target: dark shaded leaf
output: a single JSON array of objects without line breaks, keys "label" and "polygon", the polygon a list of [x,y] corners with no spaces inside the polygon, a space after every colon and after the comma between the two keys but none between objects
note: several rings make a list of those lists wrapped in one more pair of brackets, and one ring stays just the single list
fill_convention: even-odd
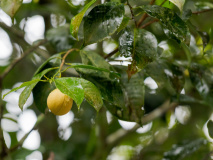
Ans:
[{"label": "dark shaded leaf", "polygon": [[69,25],[66,24],[66,25],[58,27],[59,28],[53,28],[47,31],[46,37],[49,42],[50,42],[57,52],[59,52],[67,50],[71,48],[73,48],[74,45],[76,41],[70,34]]},{"label": "dark shaded leaf", "polygon": [[124,5],[119,3],[111,2],[107,3],[105,3],[97,6],[93,8],[85,18],[84,27],[84,37],[85,45],[86,45],[102,41],[102,40],[108,36],[112,35],[118,28],[122,22],[124,14]]},{"label": "dark shaded leaf", "polygon": [[82,11],[72,18],[70,26],[70,31],[71,35],[77,39],[78,39],[78,31],[82,20],[85,13],[88,9],[96,0],[94,0],[90,1],[87,5],[86,4]]},{"label": "dark shaded leaf", "polygon": [[155,5],[149,6],[151,5],[146,5],[148,6],[144,6],[140,7],[150,16],[159,19],[163,26],[163,27],[169,31],[169,35],[173,37],[171,38],[175,38],[188,44],[189,44],[190,38],[189,34],[189,30],[186,23],[173,11],[171,9],[162,7]]}]

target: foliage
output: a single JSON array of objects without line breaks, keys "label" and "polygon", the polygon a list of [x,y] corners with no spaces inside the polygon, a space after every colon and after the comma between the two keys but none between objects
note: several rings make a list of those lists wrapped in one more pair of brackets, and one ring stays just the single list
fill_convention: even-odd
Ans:
[{"label": "foliage", "polygon": [[[0,24],[1,29],[9,38],[13,48],[12,56],[4,63],[0,64],[0,122],[0,159],[10,160],[15,159],[24,159],[34,151],[24,147],[24,143],[37,128],[42,140],[39,148],[33,149],[42,153],[43,159],[94,159],[114,159],[119,156],[123,159],[161,159],[165,160],[208,159],[212,156],[213,123],[212,119],[213,89],[213,22],[207,19],[213,19],[213,3],[209,0],[202,1],[194,0],[154,0],[150,1],[116,0],[99,1],[95,0],[76,1],[72,0],[60,1],[35,0],[28,2],[17,0],[1,0],[0,7],[10,18],[12,24],[8,25],[4,19]],[[47,98],[50,92],[56,88],[72,98],[76,104],[67,115],[73,114],[75,118],[70,122],[63,120],[65,127],[60,124],[60,117],[56,117],[47,110]],[[21,114],[13,115],[9,107],[13,103],[22,110],[23,114],[29,110],[29,105],[37,120],[21,139],[18,136],[21,129],[9,131],[4,128],[4,121],[20,125]],[[44,33],[41,37],[45,40],[30,40],[29,28],[36,28],[27,25],[31,18],[39,16],[44,22]],[[17,105],[14,99],[12,95],[19,95]],[[12,141],[9,146],[5,134]],[[33,94],[33,104],[28,103]],[[24,80],[22,84],[12,86],[16,83]],[[67,133],[70,133],[71,137],[65,138]],[[128,124],[135,125],[127,129]]]}]

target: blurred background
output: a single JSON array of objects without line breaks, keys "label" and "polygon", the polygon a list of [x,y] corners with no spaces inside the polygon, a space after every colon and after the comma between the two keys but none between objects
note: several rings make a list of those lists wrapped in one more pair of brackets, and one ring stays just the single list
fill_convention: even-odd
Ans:
[{"label": "blurred background", "polygon": [[[201,159],[211,153],[213,139],[209,136],[209,132],[207,126],[208,119],[213,119],[212,108],[198,103],[193,103],[193,105],[181,105],[168,112],[162,117],[155,120],[137,129],[136,132],[131,132],[123,138],[111,146],[105,149],[106,138],[120,129],[123,131],[129,131],[135,126],[136,122],[128,122],[120,120],[113,116],[104,107],[99,114],[84,100],[79,111],[75,104],[71,111],[63,116],[56,116],[50,113],[46,114],[44,119],[35,130],[32,131],[24,142],[22,147],[9,154],[6,160],[44,160],[53,157],[57,160],[75,160],[102,159],[104,157],[108,160],[133,160],[140,159],[149,160],[196,159]],[[0,74],[15,60],[21,57],[25,50],[42,39],[47,39],[48,43],[40,47],[17,64],[3,80],[2,89],[2,95],[14,88],[20,86],[23,82],[31,80],[33,75],[36,70],[46,59],[52,55],[80,45],[69,33],[69,25],[71,20],[90,0],[22,0],[24,1],[13,19],[0,8]],[[11,93],[1,100],[5,108],[1,124],[5,141],[8,148],[15,146],[21,138],[33,128],[40,114],[35,106],[32,92],[22,112],[18,105],[19,96],[23,89],[20,89]],[[180,60],[186,58],[182,50],[175,41],[167,38],[160,23],[154,23],[146,28],[154,34],[158,41],[158,46],[163,49],[162,55],[169,60],[176,59]],[[164,102],[168,96],[155,80],[149,76],[145,76],[144,83],[146,88],[145,101],[145,106],[140,106],[145,109],[145,114],[149,113]],[[212,45],[213,39],[213,12],[206,12],[208,13],[197,15],[192,15],[190,21],[198,30],[208,35],[209,41],[204,51],[213,54]],[[111,52],[118,47],[118,39],[119,35],[113,35],[112,38],[88,46],[84,49],[94,51],[104,56]],[[205,0],[206,5],[197,0],[185,0],[184,10],[190,9],[194,11],[213,8],[213,1],[209,1]],[[203,49],[200,43],[200,37],[192,33],[191,36],[190,49],[194,55],[203,54]],[[130,59],[122,57],[117,54],[106,61],[113,65],[122,65],[126,66],[130,63]],[[79,54],[71,54],[66,60],[71,62],[80,63],[81,61]],[[133,8],[150,2],[148,0],[134,1],[136,0],[129,0]],[[170,2],[167,2],[162,6],[167,7],[179,12],[177,7]],[[77,72],[71,69],[63,76],[78,76]],[[142,14],[136,10],[136,20],[139,20]],[[91,8],[106,1],[102,0],[98,0]],[[130,16],[129,8],[125,5],[126,15]],[[80,40],[83,36],[82,26],[79,32]],[[156,4],[161,4],[164,0],[156,0]],[[202,85],[202,89],[209,90],[208,86]],[[166,75],[170,74],[170,70],[165,70]],[[185,94],[185,90],[183,87],[181,94]],[[130,21],[130,26],[135,23]],[[213,159],[213,156],[206,158]],[[208,60],[212,62],[213,58]],[[113,0],[119,2],[121,0]],[[146,21],[150,20],[148,17]]]}]

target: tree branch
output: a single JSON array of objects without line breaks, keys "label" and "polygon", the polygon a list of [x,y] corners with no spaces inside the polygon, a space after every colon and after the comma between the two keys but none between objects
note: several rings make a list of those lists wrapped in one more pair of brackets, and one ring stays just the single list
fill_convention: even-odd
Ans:
[{"label": "tree branch", "polygon": [[[142,118],[142,124],[146,124],[156,119],[157,118],[161,117],[165,112],[171,109],[174,109],[179,104],[175,103],[170,103],[170,100],[167,100],[160,106],[159,107],[143,117]],[[111,148],[116,145],[124,138],[130,134],[134,132],[139,128],[141,127],[140,125],[136,124],[131,130],[127,130],[121,129],[118,130],[114,133],[108,136],[106,140],[107,143]]]},{"label": "tree branch", "polygon": [[14,67],[14,66],[27,56],[29,54],[34,51],[41,45],[46,43],[47,41],[48,40],[43,40],[39,42],[38,43],[33,45],[24,52],[21,57],[13,61],[4,71],[0,76],[0,79],[3,79]]},{"label": "tree branch", "polygon": [[211,9],[208,9],[200,11],[192,12],[192,14],[199,14],[209,12],[209,11],[213,11],[212,7]]},{"label": "tree branch", "polygon": [[9,154],[9,153],[14,151],[18,148],[23,145],[24,142],[31,132],[36,129],[41,122],[42,122],[45,117],[44,114],[40,114],[38,117],[36,122],[34,126],[29,132],[25,134],[21,140],[14,146],[11,148],[7,150],[7,154]]},{"label": "tree branch", "polygon": [[154,20],[148,22],[140,27],[140,29],[142,29],[150,25],[150,24],[160,21],[158,19],[154,19]]},{"label": "tree branch", "polygon": [[104,59],[108,59],[109,58],[115,54],[119,51],[117,47],[116,49],[105,56]]},{"label": "tree branch", "polygon": [[[144,21],[148,16],[148,14],[146,13],[144,13],[139,21],[136,26],[139,28],[139,27]],[[153,0],[148,4],[153,5],[155,2],[155,0]]]},{"label": "tree branch", "polygon": [[134,13],[133,12],[132,7],[129,2],[129,0],[127,0],[127,5],[129,6],[132,17],[132,18],[134,21],[136,27],[137,27],[137,23],[135,19]]}]

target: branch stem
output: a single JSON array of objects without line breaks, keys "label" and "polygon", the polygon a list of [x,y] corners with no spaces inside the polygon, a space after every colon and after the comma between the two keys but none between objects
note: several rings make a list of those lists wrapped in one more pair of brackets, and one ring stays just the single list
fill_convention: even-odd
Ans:
[{"label": "branch stem", "polygon": [[134,21],[136,27],[137,27],[137,23],[135,19],[134,13],[133,12],[132,7],[129,2],[129,0],[127,0],[127,5],[129,6],[132,17],[132,18]]}]

